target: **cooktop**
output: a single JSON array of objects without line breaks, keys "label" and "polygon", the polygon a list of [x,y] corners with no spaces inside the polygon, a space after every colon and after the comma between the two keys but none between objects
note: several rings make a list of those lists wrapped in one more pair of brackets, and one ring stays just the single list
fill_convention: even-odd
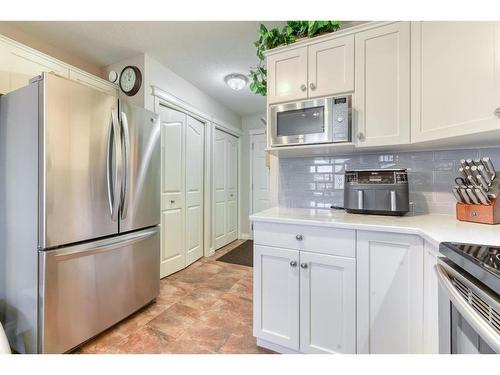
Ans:
[{"label": "cooktop", "polygon": [[439,252],[444,255],[457,265],[473,276],[488,287],[497,293],[500,293],[500,246],[493,246],[447,242],[440,243]]}]

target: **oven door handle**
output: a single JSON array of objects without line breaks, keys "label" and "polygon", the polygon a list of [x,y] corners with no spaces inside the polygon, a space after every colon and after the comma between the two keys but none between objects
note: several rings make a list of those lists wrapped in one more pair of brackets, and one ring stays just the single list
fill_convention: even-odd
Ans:
[{"label": "oven door handle", "polygon": [[444,267],[439,264],[435,264],[435,270],[439,283],[442,288],[446,293],[448,297],[458,311],[467,321],[475,331],[496,353],[500,353],[500,337],[494,328],[490,326],[488,322],[484,319],[481,316],[456,289],[450,279]]}]

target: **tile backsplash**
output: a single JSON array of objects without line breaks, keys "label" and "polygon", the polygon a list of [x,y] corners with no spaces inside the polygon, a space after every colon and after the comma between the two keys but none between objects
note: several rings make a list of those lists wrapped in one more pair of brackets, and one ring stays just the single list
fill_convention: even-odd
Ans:
[{"label": "tile backsplash", "polygon": [[491,158],[496,168],[500,171],[500,147],[493,148],[432,151],[406,152],[389,152],[326,157],[288,158],[279,160],[279,205],[289,207],[316,208],[328,208],[332,205],[343,206],[343,195],[344,173],[346,169],[397,168],[407,168],[409,176],[409,191],[412,213],[440,213],[453,214],[455,209],[455,200],[451,192],[451,188],[454,183],[454,177],[458,177],[459,159],[472,159],[487,156]]}]

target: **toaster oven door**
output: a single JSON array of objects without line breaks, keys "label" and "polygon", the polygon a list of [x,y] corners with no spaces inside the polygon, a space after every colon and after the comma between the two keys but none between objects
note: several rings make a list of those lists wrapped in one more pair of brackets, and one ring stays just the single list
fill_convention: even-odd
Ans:
[{"label": "toaster oven door", "polygon": [[333,142],[332,133],[332,98],[325,98],[306,101],[270,106],[271,116],[271,133],[272,146],[280,146],[306,144],[325,143]]}]

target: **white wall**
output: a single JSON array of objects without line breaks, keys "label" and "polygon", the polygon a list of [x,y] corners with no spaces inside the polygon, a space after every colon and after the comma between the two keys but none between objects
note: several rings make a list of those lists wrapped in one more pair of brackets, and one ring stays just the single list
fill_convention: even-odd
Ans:
[{"label": "white wall", "polygon": [[[130,66],[128,65],[136,66],[140,69],[143,75],[143,83],[141,88],[137,94],[131,97],[127,97],[127,99],[136,104],[140,106],[145,106],[145,84],[144,80],[146,79],[145,76],[147,73],[145,70],[145,54],[140,54],[124,60],[110,65],[105,68],[105,76],[107,77],[109,72],[113,70],[119,74],[125,66]],[[121,97],[126,95],[120,92]],[[153,110],[153,108],[150,109]]]},{"label": "white wall", "polygon": [[242,146],[241,155],[241,181],[242,179],[241,188],[241,205],[240,209],[241,221],[241,234],[251,234],[250,225],[248,218],[251,213],[250,210],[250,172],[250,141],[249,130],[254,129],[261,129],[266,128],[260,119],[262,118],[266,118],[266,113],[256,115],[246,116],[242,118],[242,129],[243,133],[241,139],[241,148]]}]

